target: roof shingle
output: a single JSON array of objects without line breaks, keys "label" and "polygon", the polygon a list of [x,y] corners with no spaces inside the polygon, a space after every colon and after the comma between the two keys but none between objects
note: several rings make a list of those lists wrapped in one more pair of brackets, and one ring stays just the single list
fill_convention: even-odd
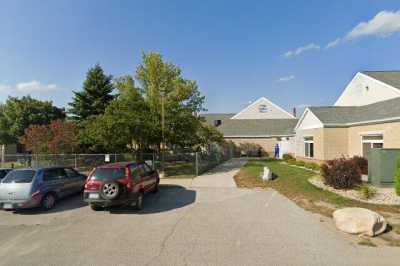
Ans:
[{"label": "roof shingle", "polygon": [[400,97],[367,105],[363,106],[336,106],[314,107],[307,108],[312,111],[318,118],[323,124],[328,124],[343,125],[355,123],[359,123],[394,118],[392,119],[400,118]]},{"label": "roof shingle", "polygon": [[375,79],[385,83],[396,88],[400,90],[400,71],[364,71],[360,73],[362,73],[371,77]]}]

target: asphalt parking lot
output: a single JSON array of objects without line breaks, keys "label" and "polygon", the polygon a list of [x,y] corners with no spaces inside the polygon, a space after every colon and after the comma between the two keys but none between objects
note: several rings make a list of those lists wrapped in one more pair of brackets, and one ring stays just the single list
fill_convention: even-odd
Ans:
[{"label": "asphalt parking lot", "polygon": [[400,253],[398,248],[382,247],[368,247],[357,245],[345,235],[337,232],[328,221],[305,211],[274,191],[270,190],[252,190],[223,187],[191,186],[187,181],[163,181],[159,193],[146,196],[143,210],[139,212],[128,208],[115,208],[100,212],[94,212],[82,202],[80,196],[71,197],[61,203],[52,211],[45,213],[35,210],[16,212],[0,211],[0,265],[7,265],[398,265]]}]

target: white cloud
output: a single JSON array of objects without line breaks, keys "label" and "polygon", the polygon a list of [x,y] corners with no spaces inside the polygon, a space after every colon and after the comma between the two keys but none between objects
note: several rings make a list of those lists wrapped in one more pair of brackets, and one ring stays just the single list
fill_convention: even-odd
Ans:
[{"label": "white cloud", "polygon": [[291,75],[287,76],[281,77],[276,81],[281,82],[286,82],[294,79],[295,77],[294,75]]},{"label": "white cloud", "polygon": [[44,92],[53,91],[59,89],[59,87],[55,84],[44,84],[38,81],[34,80],[32,81],[26,82],[22,82],[18,83],[13,86],[8,84],[0,84],[0,92],[11,93],[15,92],[20,93]]},{"label": "white cloud", "polygon": [[57,89],[57,86],[54,84],[43,84],[35,80],[33,81],[27,82],[23,82],[16,84],[16,90],[23,93],[37,92],[41,92],[50,91]]},{"label": "white cloud", "polygon": [[0,84],[0,92],[8,92],[11,88],[11,86],[6,84]]},{"label": "white cloud", "polygon": [[[368,21],[359,23],[343,37],[336,38],[336,39],[326,44],[324,48],[327,49],[334,48],[340,44],[344,42],[354,40],[362,37],[369,36],[374,36],[384,38],[390,36],[395,33],[400,32],[400,10],[396,11],[391,11],[383,10],[375,15],[373,18]],[[320,46],[311,42],[310,44],[293,50],[287,51],[283,56],[287,58],[298,55],[308,50],[319,50]]]},{"label": "white cloud", "polygon": [[291,58],[289,57],[300,55],[300,54],[309,50],[319,50],[320,48],[320,46],[315,44],[316,43],[311,43],[309,44],[301,47],[295,48],[297,49],[287,51],[283,56],[287,58]]},{"label": "white cloud", "polygon": [[325,47],[325,49],[328,49],[336,47],[341,41],[341,38],[339,38],[335,39],[335,40],[328,43]]},{"label": "white cloud", "polygon": [[300,104],[295,107],[297,108],[301,108],[299,109],[310,107],[308,106],[312,106],[309,104]]},{"label": "white cloud", "polygon": [[366,22],[361,22],[348,33],[345,38],[347,40],[351,40],[366,36],[370,36],[387,37],[397,32],[400,32],[400,10],[396,12],[394,11],[386,11],[384,10],[375,15],[375,17],[370,20]]}]

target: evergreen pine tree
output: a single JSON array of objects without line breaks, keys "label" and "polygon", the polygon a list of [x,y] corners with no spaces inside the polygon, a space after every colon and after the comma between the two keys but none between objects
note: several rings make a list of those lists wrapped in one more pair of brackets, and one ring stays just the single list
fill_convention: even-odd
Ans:
[{"label": "evergreen pine tree", "polygon": [[111,93],[113,92],[114,88],[112,82],[112,76],[105,75],[103,70],[99,64],[96,64],[94,67],[88,70],[83,86],[83,91],[74,92],[73,102],[69,103],[70,107],[69,113],[72,114],[72,119],[81,122],[85,121],[91,118],[97,117],[99,115],[103,114],[108,104],[112,101],[114,97]]}]

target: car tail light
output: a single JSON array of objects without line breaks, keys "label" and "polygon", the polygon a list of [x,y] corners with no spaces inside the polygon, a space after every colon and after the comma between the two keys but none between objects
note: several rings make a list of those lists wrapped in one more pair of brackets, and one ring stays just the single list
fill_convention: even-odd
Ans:
[{"label": "car tail light", "polygon": [[38,190],[38,191],[32,193],[31,196],[33,198],[34,198],[40,195],[41,191]]},{"label": "car tail light", "polygon": [[95,191],[100,189],[100,188],[103,183],[102,181],[92,180],[91,180],[85,183],[85,189],[88,190],[93,190]]}]

